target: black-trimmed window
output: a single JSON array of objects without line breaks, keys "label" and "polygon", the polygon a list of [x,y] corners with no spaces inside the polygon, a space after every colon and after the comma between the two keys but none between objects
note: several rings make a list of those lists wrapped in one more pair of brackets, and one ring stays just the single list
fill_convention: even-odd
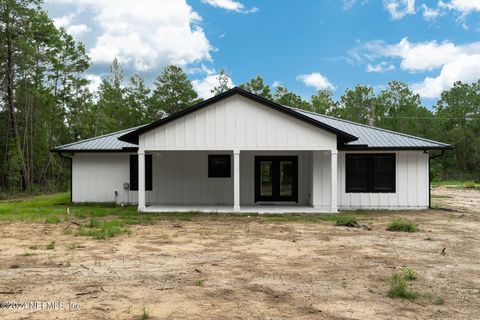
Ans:
[{"label": "black-trimmed window", "polygon": [[346,154],[346,193],[395,193],[396,173],[395,154]]},{"label": "black-trimmed window", "polygon": [[[134,191],[138,191],[138,155],[130,155],[130,190]],[[152,191],[152,186],[153,182],[152,175],[152,154],[145,154],[145,191]]]},{"label": "black-trimmed window", "polygon": [[208,178],[231,178],[231,156],[228,154],[215,154],[213,155],[208,155]]}]

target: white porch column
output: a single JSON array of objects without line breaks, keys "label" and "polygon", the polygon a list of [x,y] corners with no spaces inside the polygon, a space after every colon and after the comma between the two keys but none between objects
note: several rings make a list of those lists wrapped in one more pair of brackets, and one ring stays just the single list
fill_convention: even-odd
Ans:
[{"label": "white porch column", "polygon": [[338,212],[337,195],[338,192],[337,187],[337,163],[338,151],[336,150],[331,150],[331,200],[330,204],[331,204],[330,212],[334,213]]},{"label": "white porch column", "polygon": [[146,207],[145,202],[145,152],[140,150],[138,152],[138,211],[140,212],[145,211]]},{"label": "white porch column", "polygon": [[234,198],[234,202],[233,211],[235,212],[239,212],[240,210],[240,151],[238,150],[234,150],[233,153],[233,168]]},{"label": "white porch column", "polygon": [[314,208],[321,209],[322,205],[321,193],[322,191],[322,151],[312,151],[312,179],[311,184],[312,182],[311,189],[311,204]]}]

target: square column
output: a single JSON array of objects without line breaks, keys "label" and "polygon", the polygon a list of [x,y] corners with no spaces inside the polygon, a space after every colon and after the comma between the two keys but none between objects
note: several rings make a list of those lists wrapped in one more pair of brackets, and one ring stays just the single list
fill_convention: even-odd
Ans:
[{"label": "square column", "polygon": [[233,153],[233,172],[234,194],[234,202],[233,211],[236,212],[240,212],[240,151],[238,150],[234,150]]},{"label": "square column", "polygon": [[321,210],[323,204],[322,201],[322,151],[312,151],[312,164],[311,199],[311,205],[315,208]]},{"label": "square column", "polygon": [[141,212],[145,211],[146,207],[145,202],[145,152],[139,150],[138,153],[138,211]]},{"label": "square column", "polygon": [[337,187],[337,181],[338,183],[337,177],[338,173],[337,166],[338,151],[336,150],[331,150],[331,162],[330,160],[331,166],[331,191],[330,212],[332,213],[336,213],[338,212],[337,195],[338,192]]}]

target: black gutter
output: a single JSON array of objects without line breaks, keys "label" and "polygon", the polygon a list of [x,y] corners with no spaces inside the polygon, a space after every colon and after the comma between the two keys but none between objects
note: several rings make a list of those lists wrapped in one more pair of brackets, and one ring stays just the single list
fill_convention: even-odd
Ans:
[{"label": "black gutter", "polygon": [[70,163],[70,202],[73,203],[73,161],[71,157],[68,157],[64,155],[60,152],[58,152],[58,154],[61,158],[68,159]]},{"label": "black gutter", "polygon": [[[438,158],[444,155],[445,153],[445,149],[440,151],[442,152],[441,153],[437,155],[433,156],[429,156],[428,166],[429,176],[429,209],[432,209],[431,204],[431,176],[430,165],[430,161],[433,159]],[[426,150],[425,152],[427,152]]]}]

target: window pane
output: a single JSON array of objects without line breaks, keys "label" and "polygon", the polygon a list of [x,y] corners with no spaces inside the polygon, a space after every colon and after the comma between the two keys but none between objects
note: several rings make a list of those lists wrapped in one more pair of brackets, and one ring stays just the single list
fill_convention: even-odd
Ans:
[{"label": "window pane", "polygon": [[261,164],[261,170],[260,195],[263,196],[273,196],[273,185],[272,176],[273,168],[272,161],[262,161]]},{"label": "window pane", "polygon": [[293,169],[292,162],[290,161],[280,161],[280,195],[283,196],[292,196],[293,188],[293,174],[292,167]]},{"label": "window pane", "polygon": [[383,192],[395,192],[395,155],[379,155],[374,157],[374,162],[373,169],[374,169],[373,176],[374,180],[373,190]]},{"label": "window pane", "polygon": [[364,155],[347,155],[346,161],[347,167],[346,174],[346,178],[347,192],[364,192],[368,191],[368,157]]},{"label": "window pane", "polygon": [[208,168],[208,176],[211,178],[229,178],[231,175],[231,166],[230,155],[209,155],[208,160],[209,161]]}]

